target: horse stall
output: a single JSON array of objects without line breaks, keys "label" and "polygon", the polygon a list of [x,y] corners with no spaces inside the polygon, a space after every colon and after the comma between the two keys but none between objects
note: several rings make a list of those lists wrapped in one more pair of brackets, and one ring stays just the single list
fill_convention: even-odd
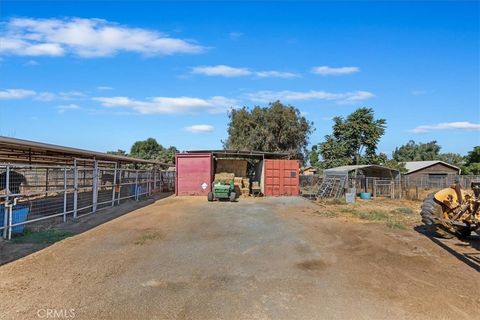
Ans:
[{"label": "horse stall", "polygon": [[26,227],[36,229],[48,228],[60,222],[64,222],[68,219],[77,219],[120,204],[129,200],[138,200],[162,192],[173,192],[175,177],[164,169],[170,165],[153,161],[114,155],[11,138],[0,137],[0,235],[7,239],[26,231]]}]

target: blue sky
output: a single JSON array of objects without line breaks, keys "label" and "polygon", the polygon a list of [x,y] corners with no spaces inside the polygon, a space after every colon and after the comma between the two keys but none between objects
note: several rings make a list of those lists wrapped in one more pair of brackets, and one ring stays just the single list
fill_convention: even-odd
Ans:
[{"label": "blue sky", "polygon": [[445,152],[465,153],[480,143],[480,13],[479,2],[304,2],[187,2],[183,3],[152,1],[136,2],[119,1],[85,2],[1,1],[0,6],[0,135],[103,151],[129,148],[134,141],[154,137],[165,146],[175,145],[179,150],[221,148],[221,140],[226,138],[227,110],[232,107],[262,105],[277,99],[297,107],[316,125],[310,141],[318,144],[331,129],[333,115],[347,115],[362,105],[374,108],[377,117],[386,117],[388,128],[378,150],[390,154],[393,149],[411,139],[424,142],[437,139]]}]

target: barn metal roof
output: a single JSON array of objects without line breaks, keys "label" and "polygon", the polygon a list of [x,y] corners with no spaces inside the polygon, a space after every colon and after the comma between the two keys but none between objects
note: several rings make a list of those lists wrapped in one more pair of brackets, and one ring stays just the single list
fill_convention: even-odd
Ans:
[{"label": "barn metal roof", "polygon": [[274,158],[288,158],[289,154],[285,152],[270,152],[256,151],[234,150],[188,150],[183,153],[211,153],[215,156],[251,156],[255,157]]},{"label": "barn metal roof", "polygon": [[126,164],[135,164],[170,165],[156,161],[141,159],[125,156],[114,155],[100,152],[62,146],[33,141],[26,140],[2,136],[0,136],[0,161],[7,162],[35,163],[52,164],[72,164],[75,158],[82,158],[99,160],[116,162]]},{"label": "barn metal roof", "polygon": [[405,167],[407,170],[407,174],[409,174],[426,168],[439,163],[447,166],[457,170],[458,170],[459,172],[460,168],[440,160],[434,160],[432,161],[415,161],[405,162]]},{"label": "barn metal roof", "polygon": [[325,175],[335,175],[337,174],[342,175],[346,175],[350,172],[357,170],[364,170],[368,171],[370,176],[395,176],[399,174],[399,171],[394,169],[379,165],[345,165],[347,166],[342,166],[326,169],[323,171]]},{"label": "barn metal roof", "polygon": [[328,171],[349,172],[357,169],[370,168],[375,168],[387,170],[392,171],[397,171],[399,170],[392,169],[384,166],[378,165],[345,165],[347,166],[342,166],[326,169],[323,171]]}]

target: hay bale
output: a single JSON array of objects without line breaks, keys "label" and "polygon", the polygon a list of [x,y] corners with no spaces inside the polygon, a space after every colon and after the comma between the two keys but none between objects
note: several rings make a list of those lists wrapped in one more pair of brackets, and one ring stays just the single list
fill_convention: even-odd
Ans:
[{"label": "hay bale", "polygon": [[248,188],[242,188],[241,191],[241,195],[244,197],[248,197],[250,194],[250,189]]},{"label": "hay bale", "polygon": [[220,181],[229,184],[235,177],[233,173],[224,172],[220,172],[220,173],[215,174],[214,179],[215,177],[215,181]]},{"label": "hay bale", "polygon": [[247,174],[247,162],[248,161],[244,160],[221,159],[220,159],[216,161],[216,169],[215,167],[216,172],[230,172],[234,174],[234,176],[241,177],[245,177]]}]

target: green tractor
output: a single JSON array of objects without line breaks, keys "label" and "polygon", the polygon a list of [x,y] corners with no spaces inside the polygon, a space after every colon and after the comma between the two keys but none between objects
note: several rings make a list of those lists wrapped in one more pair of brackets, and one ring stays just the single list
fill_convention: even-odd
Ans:
[{"label": "green tractor", "polygon": [[234,187],[234,181],[232,180],[228,183],[224,181],[214,181],[213,184],[212,191],[208,193],[208,201],[221,200],[228,200],[232,202],[236,201],[236,195]]}]

